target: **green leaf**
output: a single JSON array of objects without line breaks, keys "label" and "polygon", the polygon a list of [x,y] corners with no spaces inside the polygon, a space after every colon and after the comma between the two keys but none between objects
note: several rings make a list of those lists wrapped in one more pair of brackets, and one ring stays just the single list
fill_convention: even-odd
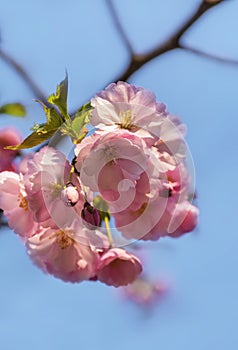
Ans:
[{"label": "green leaf", "polygon": [[90,118],[90,113],[92,109],[90,102],[89,102],[84,105],[76,112],[73,120],[66,120],[66,122],[62,125],[61,132],[66,135],[70,136],[73,142],[76,144],[82,141],[82,140],[86,135],[88,131],[87,132],[86,126],[89,122]]},{"label": "green leaf", "polygon": [[80,133],[81,129],[86,126],[89,122],[90,118],[90,113],[92,109],[90,102],[88,102],[88,103],[81,107],[75,114],[75,116],[72,122],[72,127],[75,133]]},{"label": "green leaf", "polygon": [[15,116],[20,117],[24,117],[26,114],[26,110],[24,106],[22,104],[18,103],[8,103],[10,104],[5,104],[0,107],[0,114],[6,114]]},{"label": "green leaf", "polygon": [[5,147],[6,149],[17,150],[22,149],[31,148],[40,144],[45,141],[47,141],[50,137],[54,135],[55,132],[50,132],[43,134],[39,134],[36,132],[34,132],[31,134],[26,138],[25,138],[23,142],[15,146],[9,146]]},{"label": "green leaf", "polygon": [[64,80],[58,85],[57,86],[56,90],[56,94],[51,94],[48,98],[48,102],[58,107],[62,115],[67,119],[69,119],[67,107],[68,86],[68,77],[66,73],[66,76]]},{"label": "green leaf", "polygon": [[15,146],[7,146],[6,148],[8,149],[15,150],[34,147],[35,146],[47,140],[54,135],[56,131],[58,131],[61,126],[63,122],[62,118],[61,117],[54,108],[49,108],[45,106],[44,105],[44,109],[46,114],[47,122],[42,124],[35,124],[33,128],[32,127],[33,133],[28,136],[23,142]]}]

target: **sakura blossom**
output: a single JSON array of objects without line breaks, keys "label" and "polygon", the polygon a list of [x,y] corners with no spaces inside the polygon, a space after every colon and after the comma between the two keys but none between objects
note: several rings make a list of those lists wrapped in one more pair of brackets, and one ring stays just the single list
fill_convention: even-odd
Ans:
[{"label": "sakura blossom", "polygon": [[35,222],[33,218],[33,213],[30,211],[22,175],[20,175],[14,172],[5,171],[0,173],[0,207],[4,212],[4,214],[7,218],[9,227],[24,240],[34,235],[38,227],[38,223]]},{"label": "sakura blossom", "polygon": [[[64,154],[50,147],[43,147],[28,163],[28,171],[24,176],[26,187],[27,199],[29,203],[30,210],[33,212],[35,221],[40,223],[43,227],[61,228],[70,225],[76,216],[81,212],[83,205],[83,199],[80,181],[74,173],[72,176],[71,182],[73,187],[68,188],[68,184],[70,177],[71,166]],[[68,205],[70,201],[76,204],[74,206]]]},{"label": "sakura blossom", "polygon": [[101,257],[99,263],[97,271],[97,278],[102,282],[108,285],[112,285],[116,287],[127,285],[135,280],[142,271],[142,266],[140,261],[138,258],[122,249],[118,248],[113,248],[104,253]]},{"label": "sakura blossom", "polygon": [[[135,182],[146,167],[148,156],[145,151],[145,143],[138,137],[126,131],[122,131],[116,132],[111,132],[104,134],[100,137],[88,148],[88,140],[87,143],[88,153],[86,158],[82,159],[82,153],[79,151],[76,163],[76,167],[80,174],[81,181],[93,191],[98,192],[107,200],[112,202],[118,200],[122,196],[124,191],[129,191],[133,194],[135,187]],[[81,168],[77,165],[81,163]],[[85,155],[86,148],[84,148],[84,153]],[[91,141],[95,140],[93,136]]]},{"label": "sakura blossom", "polygon": [[[182,163],[173,170],[174,171],[168,170],[166,173],[164,179],[160,183],[160,187],[157,188],[157,194],[152,197],[141,196],[141,206],[138,208],[132,204],[131,207],[126,210],[113,214],[115,221],[116,228],[122,233],[124,237],[128,239],[157,240],[162,237],[167,236],[175,237],[184,233],[191,231],[196,227],[198,220],[199,210],[193,205],[189,201],[193,195],[191,184],[191,179],[184,164]],[[182,223],[187,221],[187,230],[185,229],[186,225]]]},{"label": "sakura blossom", "polygon": [[[21,160],[16,168],[14,161],[18,151],[6,151],[3,146],[11,143],[16,144],[20,142],[19,136],[10,129],[0,133],[0,151],[1,159],[0,170],[11,170],[0,172],[0,207],[8,220],[9,227],[24,241],[28,255],[34,264],[46,273],[67,282],[78,283],[84,281],[99,281],[107,285],[116,287],[127,286],[128,295],[139,303],[150,303],[160,295],[161,289],[154,284],[149,283],[141,276],[143,265],[139,258],[124,247],[136,241],[155,241],[164,237],[177,238],[194,230],[198,224],[199,210],[193,201],[195,191],[193,165],[188,147],[185,141],[186,127],[178,116],[171,114],[164,103],[157,101],[155,94],[143,88],[124,82],[112,83],[104,90],[96,94],[80,111],[75,123],[64,116],[63,121],[56,110],[47,116],[48,123],[35,127],[34,137],[48,131],[51,119],[56,116],[61,132],[70,136],[73,142],[71,151],[75,156],[72,160],[62,152],[48,145],[28,154],[21,154]],[[88,133],[86,126],[88,119],[94,128]],[[56,105],[58,111],[65,111],[65,106]],[[55,100],[60,104],[61,99],[55,98],[50,103]]]},{"label": "sakura blossom", "polygon": [[150,138],[156,135],[151,135],[152,129],[159,127],[164,118],[167,114],[165,104],[156,102],[156,96],[152,92],[141,87],[137,87],[133,84],[129,84],[125,82],[119,81],[120,82],[110,84],[106,89],[98,93],[95,97],[91,99],[91,104],[94,108],[92,114],[91,122],[97,129],[111,131],[117,129],[125,129],[136,133],[145,138]]},{"label": "sakura blossom", "polygon": [[97,252],[91,248],[89,244],[83,244],[78,242],[75,238],[75,231],[72,229],[66,229],[41,228],[37,234],[28,239],[26,246],[27,251],[34,264],[44,271],[44,272],[52,275],[55,277],[67,282],[79,282],[95,277],[97,265],[99,260],[99,256]]}]

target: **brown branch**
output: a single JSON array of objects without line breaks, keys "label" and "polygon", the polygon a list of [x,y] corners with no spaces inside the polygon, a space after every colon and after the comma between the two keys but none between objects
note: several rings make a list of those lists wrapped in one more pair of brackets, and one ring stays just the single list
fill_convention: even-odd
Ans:
[{"label": "brown branch", "polygon": [[106,4],[110,13],[114,24],[122,40],[128,51],[132,56],[133,54],[133,48],[130,41],[125,32],[118,15],[112,0],[105,0],[106,2]]},{"label": "brown branch", "polygon": [[[123,81],[127,81],[131,75],[140,69],[144,65],[155,58],[160,56],[169,51],[176,49],[180,47],[180,40],[186,31],[190,29],[195,22],[206,12],[213,7],[225,1],[223,0],[217,0],[216,2],[212,2],[208,0],[203,0],[191,16],[178,28],[174,34],[173,34],[166,40],[150,51],[146,53],[142,54],[136,54],[132,52],[130,61],[124,71],[120,75],[116,77],[115,81],[121,80]],[[121,31],[117,24],[116,26],[121,37],[123,32],[125,31]],[[116,17],[116,18],[118,22],[118,17]]]},{"label": "brown branch", "polygon": [[46,102],[46,97],[39,87],[38,86],[33,80],[23,67],[14,59],[8,54],[0,48],[0,58],[16,72],[22,79],[26,84],[30,90],[34,95],[34,97],[44,102]]},{"label": "brown branch", "polygon": [[238,59],[232,59],[223,57],[208,53],[204,51],[193,48],[180,44],[179,43],[179,48],[197,55],[219,62],[227,64],[238,65]]}]

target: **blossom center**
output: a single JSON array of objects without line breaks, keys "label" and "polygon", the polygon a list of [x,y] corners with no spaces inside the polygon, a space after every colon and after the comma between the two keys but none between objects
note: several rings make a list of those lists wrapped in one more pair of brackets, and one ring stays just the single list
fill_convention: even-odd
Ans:
[{"label": "blossom center", "polygon": [[134,126],[134,123],[135,117],[136,116],[132,115],[131,110],[126,110],[128,111],[121,111],[119,115],[121,123],[119,124],[120,128],[125,129],[131,130]]},{"label": "blossom center", "polygon": [[52,198],[54,199],[60,196],[61,195],[61,191],[65,188],[64,187],[62,184],[58,183],[50,183],[49,187],[51,191]]},{"label": "blossom center", "polygon": [[74,243],[74,240],[62,230],[58,230],[54,235],[49,238],[56,238],[56,241],[59,245],[62,250],[66,249]]},{"label": "blossom center", "polygon": [[28,209],[28,202],[25,197],[24,198],[22,194],[19,194],[18,199],[18,200],[20,203],[19,202],[19,207],[25,210],[26,211],[28,211],[29,207]]}]

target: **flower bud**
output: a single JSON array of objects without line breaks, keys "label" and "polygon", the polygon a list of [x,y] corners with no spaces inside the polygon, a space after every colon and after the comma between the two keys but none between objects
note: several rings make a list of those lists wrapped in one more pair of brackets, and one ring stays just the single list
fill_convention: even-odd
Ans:
[{"label": "flower bud", "polygon": [[97,209],[90,205],[90,203],[86,202],[85,201],[84,207],[81,213],[81,216],[86,227],[92,230],[93,229],[95,229],[95,225],[97,228],[100,224],[100,215]]},{"label": "flower bud", "polygon": [[77,187],[75,186],[71,183],[67,183],[65,188],[62,190],[61,194],[61,198],[65,205],[69,207],[76,205],[79,199],[79,193]]}]

